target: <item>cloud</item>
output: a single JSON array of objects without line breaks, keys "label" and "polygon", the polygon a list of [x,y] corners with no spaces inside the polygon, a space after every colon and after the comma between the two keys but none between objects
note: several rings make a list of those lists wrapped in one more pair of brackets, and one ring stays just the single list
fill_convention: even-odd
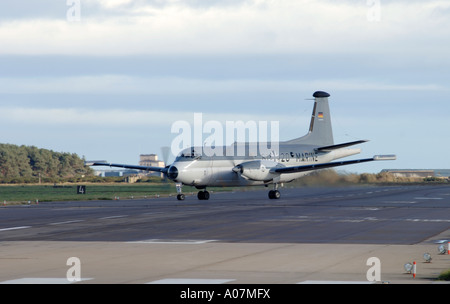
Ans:
[{"label": "cloud", "polygon": [[[145,144],[144,151],[157,152],[160,144],[170,140],[170,125],[177,120],[192,120],[193,112],[203,112],[205,120],[279,121],[282,140],[302,135],[308,128],[312,104],[307,100],[316,89],[330,92],[336,142],[365,138],[373,139],[373,153],[391,153],[408,154],[418,138],[427,139],[427,147],[445,137],[448,124],[445,114],[449,74],[450,44],[444,37],[450,37],[450,2],[439,0],[424,1],[412,0],[380,1],[380,19],[372,22],[367,18],[371,7],[366,0],[228,0],[80,0],[80,21],[69,22],[66,16],[69,8],[65,0],[17,1],[0,4],[0,107],[2,122],[8,125],[8,132],[2,132],[2,142],[69,147],[94,155],[108,151],[114,161],[128,162],[124,157],[135,160],[130,147]],[[412,153],[425,156],[427,151],[417,148]],[[437,165],[446,160],[435,158]],[[341,138],[348,133],[355,138]],[[412,159],[409,166],[417,166]]]},{"label": "cloud", "polygon": [[[349,2],[294,0],[271,1],[267,0],[235,1],[229,6],[216,4],[205,6],[198,1],[172,1],[168,2],[116,0],[117,1],[87,1],[81,8],[81,22],[68,22],[64,13],[60,18],[41,18],[6,20],[0,24],[1,54],[62,54],[95,55],[172,54],[212,54],[331,53],[383,52],[386,48],[395,49],[399,52],[409,46],[411,53],[437,44],[437,37],[449,36],[449,18],[431,18],[436,9],[450,7],[441,1],[431,1],[426,4],[415,2],[381,3],[381,18],[379,22],[369,22],[367,15],[370,8],[365,1]],[[441,47],[443,54],[449,49],[445,44]]]},{"label": "cloud", "polygon": [[[54,108],[22,107],[0,106],[0,111],[3,117],[2,121],[3,123],[19,125],[33,125],[34,127],[45,126],[54,126],[58,128],[63,128],[68,126],[121,128],[125,125],[127,128],[136,127],[152,127],[169,126],[178,121],[186,121],[193,124],[194,118],[194,114],[191,110],[186,112],[174,110],[157,111],[147,110],[140,111],[138,110],[114,109],[95,110],[86,108]],[[225,123],[227,121],[265,121],[269,122],[274,119],[273,115],[267,114],[263,115],[247,114],[245,113],[234,115],[219,113],[210,110],[201,114],[204,122],[212,120]],[[287,117],[278,116],[278,119],[283,118],[287,121]],[[114,121],[114,125],[110,124]]]},{"label": "cloud", "polygon": [[[103,126],[109,122],[120,122],[120,125],[145,126],[161,124],[167,122],[164,118],[169,113],[161,112],[136,111],[132,110],[128,111],[121,109],[112,109],[93,111],[95,110],[72,108],[46,108],[0,107],[0,111],[3,113],[4,117],[3,121],[7,123],[16,124],[31,124],[35,126],[56,126],[60,127],[71,126]],[[174,117],[182,118],[184,113],[171,113]]]},{"label": "cloud", "polygon": [[205,95],[227,93],[235,93],[256,92],[260,93],[270,92],[275,93],[298,92],[314,90],[318,88],[325,88],[330,91],[339,90],[366,91],[448,91],[448,87],[433,83],[425,83],[419,84],[413,83],[395,84],[353,78],[341,79],[326,78],[309,80],[295,79],[213,79],[170,77],[138,77],[127,75],[98,75],[94,76],[43,77],[29,78],[0,78],[0,94],[54,94],[58,93],[69,94],[102,94],[106,95],[123,94],[136,95],[140,94],[155,95],[172,95],[199,94]]}]

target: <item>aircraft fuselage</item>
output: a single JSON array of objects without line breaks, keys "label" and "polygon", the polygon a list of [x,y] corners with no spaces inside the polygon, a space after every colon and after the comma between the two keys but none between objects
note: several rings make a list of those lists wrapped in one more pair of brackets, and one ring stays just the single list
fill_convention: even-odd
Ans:
[{"label": "aircraft fuselage", "polygon": [[284,174],[275,173],[271,169],[278,168],[326,163],[336,159],[360,153],[360,149],[341,149],[324,152],[315,150],[318,146],[286,144],[280,143],[277,152],[273,151],[264,155],[258,152],[252,156],[249,152],[251,145],[245,144],[246,148],[246,155],[242,156],[228,156],[226,153],[227,147],[221,147],[224,152],[219,155],[215,155],[209,156],[204,153],[198,153],[201,149],[194,147],[183,150],[168,170],[168,177],[173,181],[187,185],[203,188],[207,186],[234,186],[259,185],[289,182],[309,173],[309,171],[303,172]]}]

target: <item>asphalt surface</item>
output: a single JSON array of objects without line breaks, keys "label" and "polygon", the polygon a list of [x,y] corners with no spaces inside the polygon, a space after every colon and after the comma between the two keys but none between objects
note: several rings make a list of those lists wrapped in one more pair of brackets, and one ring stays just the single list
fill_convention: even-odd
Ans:
[{"label": "asphalt surface", "polygon": [[[198,201],[196,193],[187,195],[185,201],[177,201],[175,197],[140,200],[56,202],[0,206],[0,284],[15,283],[49,283],[60,284],[75,283],[226,284],[243,283],[272,284],[325,283],[434,283],[437,276],[444,270],[450,269],[450,255],[436,253],[439,243],[446,245],[450,237],[450,185],[433,186],[353,187],[281,189],[282,197],[278,200],[268,199],[266,190],[230,193],[212,193],[209,201]],[[405,272],[404,263],[417,261],[417,277]],[[71,281],[72,265],[81,270],[80,281]],[[432,263],[424,262],[422,256],[427,251],[433,258]],[[370,280],[372,273],[380,274],[381,280]],[[371,268],[373,258],[380,263]]]},{"label": "asphalt surface", "polygon": [[397,186],[393,187],[357,187],[282,189],[282,197],[278,200],[268,200],[266,191],[256,191],[229,193],[213,193],[209,201],[199,201],[195,195],[187,196],[185,201],[177,201],[176,197],[140,200],[70,202],[56,202],[0,207],[0,241],[114,241],[123,242],[153,239],[172,240],[212,240],[224,242],[255,243],[329,243],[374,244],[416,244],[450,228],[450,186]]}]

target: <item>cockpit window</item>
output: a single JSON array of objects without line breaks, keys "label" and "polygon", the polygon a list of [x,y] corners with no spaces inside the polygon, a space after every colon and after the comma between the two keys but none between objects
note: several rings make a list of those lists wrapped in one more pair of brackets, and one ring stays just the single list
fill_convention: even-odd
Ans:
[{"label": "cockpit window", "polygon": [[191,148],[192,149],[187,149],[182,151],[177,157],[176,160],[188,160],[199,159],[201,158],[201,154],[196,151],[195,149]]}]

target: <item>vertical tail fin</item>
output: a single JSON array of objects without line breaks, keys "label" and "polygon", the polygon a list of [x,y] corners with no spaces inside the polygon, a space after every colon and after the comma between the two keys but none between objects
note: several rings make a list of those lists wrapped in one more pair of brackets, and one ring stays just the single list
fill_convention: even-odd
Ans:
[{"label": "vertical tail fin", "polygon": [[329,94],[325,92],[321,91],[316,91],[313,95],[315,101],[308,133],[305,136],[291,140],[286,142],[288,144],[303,144],[325,146],[334,144],[330,112],[328,101]]}]

